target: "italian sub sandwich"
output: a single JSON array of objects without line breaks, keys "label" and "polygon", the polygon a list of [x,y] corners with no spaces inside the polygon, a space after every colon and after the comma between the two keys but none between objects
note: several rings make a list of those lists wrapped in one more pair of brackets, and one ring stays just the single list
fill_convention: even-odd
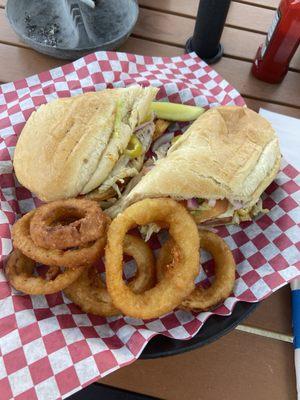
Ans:
[{"label": "italian sub sandwich", "polygon": [[281,157],[278,140],[274,131],[269,122],[255,112],[247,108],[232,106],[223,106],[210,109],[197,119],[179,138],[169,149],[165,157],[157,160],[154,165],[146,174],[142,175],[132,190],[112,207],[108,209],[108,213],[113,217],[131,204],[144,198],[169,197],[181,202],[185,205],[198,224],[211,226],[250,220],[256,215],[263,210],[262,206],[261,195],[275,177],[279,169]]},{"label": "italian sub sandwich", "polygon": [[152,87],[143,88],[137,85],[126,88],[104,90],[100,92],[94,92],[69,98],[58,99],[39,107],[37,111],[33,112],[22,131],[16,146],[14,157],[14,167],[17,178],[21,184],[33,192],[44,202],[80,196],[87,196],[97,200],[106,200],[121,193],[124,182],[137,174],[142,167],[145,154],[150,146],[155,130],[151,108],[151,103],[159,89]]}]

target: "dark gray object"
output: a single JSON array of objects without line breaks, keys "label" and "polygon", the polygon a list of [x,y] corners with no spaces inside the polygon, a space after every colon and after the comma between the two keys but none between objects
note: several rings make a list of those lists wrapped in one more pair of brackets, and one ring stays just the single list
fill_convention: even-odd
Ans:
[{"label": "dark gray object", "polygon": [[108,400],[160,400],[160,399],[152,397],[146,395],[125,390],[105,385],[100,383],[101,382],[97,382],[72,395],[68,400],[99,400],[103,399]]},{"label": "dark gray object", "polygon": [[74,0],[7,0],[6,10],[7,18],[15,31],[26,44],[40,52],[58,58],[73,60],[85,54],[98,50],[112,50],[117,48],[128,38],[136,23],[138,15],[138,5],[136,0],[97,0],[94,9],[82,2]]},{"label": "dark gray object", "polygon": [[147,345],[140,356],[141,359],[150,359],[180,354],[203,346],[212,343],[228,333],[232,330],[252,313],[260,303],[254,303],[238,302],[234,308],[231,315],[227,316],[212,315],[208,319],[198,333],[191,340],[177,340],[161,335],[155,336]]},{"label": "dark gray object", "polygon": [[195,51],[197,55],[209,64],[212,64],[216,62],[222,57],[224,49],[220,42],[231,0],[200,0],[194,32],[192,37],[188,39],[185,47],[187,52]]}]

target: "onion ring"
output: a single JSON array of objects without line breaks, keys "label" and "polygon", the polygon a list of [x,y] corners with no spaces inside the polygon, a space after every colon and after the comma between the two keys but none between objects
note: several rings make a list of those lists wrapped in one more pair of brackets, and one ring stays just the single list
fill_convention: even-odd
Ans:
[{"label": "onion ring", "polygon": [[62,266],[68,268],[87,267],[92,265],[101,255],[104,249],[106,242],[106,235],[104,235],[95,241],[87,244],[78,248],[66,250],[56,249],[48,250],[35,245],[30,235],[30,223],[35,211],[34,210],[25,215],[14,224],[12,231],[12,235],[14,247],[18,249],[29,258],[43,264],[53,266]]},{"label": "onion ring", "polygon": [[[107,244],[105,253],[106,265],[106,282],[109,293],[115,306],[124,314],[131,317],[148,319],[160,316],[176,308],[191,293],[195,286],[194,282],[199,270],[199,237],[196,224],[185,208],[171,199],[146,199],[132,205],[114,219],[109,227]],[[131,228],[137,225],[142,225],[162,221],[169,226],[169,231],[180,251],[180,258],[173,268],[173,274],[167,279],[162,279],[157,285],[143,293],[135,294],[125,283],[122,278],[123,243],[126,232]]]},{"label": "onion ring", "polygon": [[56,266],[49,266],[45,276],[46,281],[47,280],[52,280],[56,278],[61,272],[61,271],[60,267]]},{"label": "onion ring", "polygon": [[[85,312],[104,317],[113,316],[121,313],[113,304],[110,296],[104,284],[101,279],[98,270],[94,267],[83,272],[79,279],[69,286],[64,291],[68,298],[81,308]],[[151,288],[155,283],[156,275],[154,258],[150,248],[142,239],[126,234],[124,242],[124,253],[133,257],[137,264],[137,272],[135,277],[128,285],[134,293],[140,293]]]},{"label": "onion ring", "polygon": [[[205,289],[200,286],[196,287],[194,291],[183,301],[180,307],[181,308],[198,312],[210,310],[225,300],[230,294],[234,286],[235,278],[235,262],[231,252],[225,241],[213,232],[205,231],[200,231],[199,234],[201,248],[210,252],[214,259],[215,263],[215,280],[209,288]],[[164,276],[167,276],[172,273],[174,255],[178,250],[173,241],[169,239],[162,247],[159,253],[156,266],[157,270],[157,277],[158,281],[162,280]]]},{"label": "onion ring", "polygon": [[104,234],[108,220],[107,216],[102,211],[97,203],[93,201],[85,199],[69,199],[67,200],[62,200],[42,205],[41,207],[37,208],[31,220],[30,227],[30,235],[35,245],[48,249],[64,249],[76,247],[96,240]]},{"label": "onion ring", "polygon": [[50,267],[46,275],[46,279],[38,276],[34,276],[33,273],[35,266],[35,262],[24,255],[18,250],[14,250],[10,255],[8,259],[5,271],[10,284],[16,289],[31,295],[50,294],[55,293],[63,289],[78,279],[86,267],[81,267],[74,269],[67,269],[61,273],[61,270],[57,271],[57,267]]}]

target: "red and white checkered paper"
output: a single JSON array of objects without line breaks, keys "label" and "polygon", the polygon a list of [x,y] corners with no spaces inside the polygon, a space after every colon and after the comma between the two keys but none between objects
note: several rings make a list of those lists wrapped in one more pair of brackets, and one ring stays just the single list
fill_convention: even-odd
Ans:
[{"label": "red and white checkered paper", "polygon": [[[106,52],[96,52],[70,64],[12,83],[5,84],[0,87],[0,232],[1,236],[0,249],[0,399],[57,399],[64,398],[94,381],[136,360],[149,340],[158,333],[179,339],[188,339],[194,336],[211,314],[229,315],[237,301],[256,302],[266,297],[300,274],[299,251],[299,173],[291,165],[285,165],[277,178],[265,192],[264,206],[272,211],[252,223],[245,223],[240,226],[220,227],[219,232],[232,249],[237,265],[237,274],[234,294],[214,311],[196,314],[178,310],[160,318],[146,321],[117,317],[107,319],[85,314],[60,294],[45,296],[27,296],[14,291],[7,282],[3,270],[3,262],[12,249],[11,228],[18,217],[36,206],[38,200],[28,191],[19,185],[13,173],[12,158],[15,144],[26,120],[37,107],[58,97],[72,96],[83,92],[99,90],[109,87],[122,87],[137,83],[143,85],[153,85],[160,88],[158,98],[186,104],[196,104],[207,108],[223,104],[245,104],[236,90],[194,54],[171,58],[145,57],[122,53]],[[209,280],[212,275],[211,260],[205,264],[206,275],[202,272],[201,279]],[[152,239],[153,248],[158,248],[161,236]]]}]

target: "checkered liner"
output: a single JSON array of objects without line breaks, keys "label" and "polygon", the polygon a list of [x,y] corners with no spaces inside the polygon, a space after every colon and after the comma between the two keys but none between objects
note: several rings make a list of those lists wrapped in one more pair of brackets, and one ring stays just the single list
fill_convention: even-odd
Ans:
[{"label": "checkered liner", "polygon": [[[299,173],[291,165],[284,165],[275,182],[266,190],[264,205],[272,211],[252,223],[245,223],[240,226],[220,227],[219,234],[226,240],[233,252],[237,265],[237,275],[234,294],[215,310],[196,315],[179,310],[154,320],[144,321],[120,317],[106,319],[84,314],[60,293],[47,296],[26,296],[11,290],[3,273],[3,262],[11,250],[11,227],[17,217],[36,206],[39,202],[30,192],[20,186],[13,175],[12,160],[14,147],[25,121],[38,106],[59,97],[75,95],[84,92],[124,86],[136,83],[160,87],[158,98],[176,102],[210,107],[222,104],[245,104],[236,90],[194,54],[171,58],[145,57],[121,53],[97,52],[70,64],[12,83],[5,84],[0,87],[0,176],[1,190],[0,230],[1,234],[0,249],[1,264],[0,275],[0,387],[1,399],[51,399],[64,398],[94,381],[134,361],[151,338],[159,333],[180,339],[187,339],[194,336],[211,314],[229,315],[237,301],[255,302],[266,297],[300,274],[299,247],[300,230],[299,225]],[[209,280],[212,275],[211,260],[205,264],[206,276],[200,277]],[[152,248],[158,248],[161,240],[160,235],[152,240]]]}]

